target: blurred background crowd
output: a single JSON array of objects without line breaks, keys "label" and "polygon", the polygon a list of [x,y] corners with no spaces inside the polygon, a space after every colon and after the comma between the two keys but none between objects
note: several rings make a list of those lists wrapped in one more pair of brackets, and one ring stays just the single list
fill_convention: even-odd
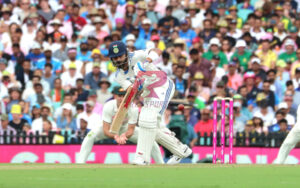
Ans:
[{"label": "blurred background crowd", "polygon": [[[1,0],[0,37],[0,109],[1,116],[0,135],[5,131],[22,131],[46,134],[52,130],[62,130],[87,131],[100,124],[104,102],[112,98],[117,84],[114,79],[116,70],[108,57],[108,46],[113,41],[120,40],[126,43],[129,51],[157,48],[160,52],[158,61],[153,62],[173,80],[176,86],[176,91],[172,103],[176,104],[185,103],[185,109],[181,111],[170,105],[163,118],[164,124],[170,127],[181,127],[181,140],[193,147],[196,143],[197,135],[210,134],[212,130],[212,102],[215,97],[232,97],[234,101],[234,132],[266,134],[277,132],[286,133],[295,125],[300,93],[299,83],[300,79],[300,37],[299,31],[300,23],[300,0],[149,0],[145,1],[101,0]],[[140,108],[143,104],[137,98],[137,103]]]}]

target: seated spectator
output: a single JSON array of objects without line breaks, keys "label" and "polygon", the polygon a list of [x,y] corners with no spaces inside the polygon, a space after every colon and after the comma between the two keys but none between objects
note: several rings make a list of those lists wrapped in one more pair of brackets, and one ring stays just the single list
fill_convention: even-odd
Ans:
[{"label": "seated spectator", "polygon": [[[239,101],[235,101],[233,104],[234,116],[235,120],[241,122],[242,122],[243,126],[244,128],[244,126],[248,120],[252,119],[248,117],[247,118],[246,114],[243,114],[242,111],[242,106],[240,102]],[[239,132],[241,132],[240,130]]]},{"label": "seated spectator", "polygon": [[[279,104],[278,107],[278,111],[280,111],[282,113],[283,117],[283,119],[286,119],[288,123],[289,127],[293,127],[295,125],[296,121],[294,117],[290,114],[289,113],[288,108],[288,104],[285,102],[283,102]],[[278,121],[274,122],[275,118],[273,121],[273,124],[278,123]]]},{"label": "seated spectator", "polygon": [[53,83],[54,87],[51,91],[50,94],[51,100],[52,98],[53,106],[54,110],[55,110],[62,104],[64,97],[65,92],[62,87],[62,80],[60,78],[56,78]]},{"label": "seated spectator", "polygon": [[53,57],[57,59],[61,62],[66,62],[64,61],[68,60],[68,53],[67,40],[68,40],[66,36],[64,35],[63,34],[60,38],[60,48],[54,51],[53,56]]},{"label": "seated spectator", "polygon": [[290,129],[288,128],[288,124],[286,119],[283,119],[278,122],[280,128],[279,131],[281,133],[286,133],[287,134],[288,133]]},{"label": "seated spectator", "polygon": [[260,60],[260,63],[263,69],[267,71],[267,70],[275,68],[277,57],[276,53],[271,49],[270,40],[268,39],[263,39],[265,40],[260,40],[261,48],[262,49],[257,50],[255,53]]},{"label": "seated spectator", "polygon": [[10,99],[8,104],[6,104],[6,111],[8,112],[12,111],[11,110],[12,105],[17,104],[20,102],[21,98],[21,89],[16,87],[12,87],[14,88],[10,88],[9,91],[9,99]]},{"label": "seated spectator", "polygon": [[227,73],[228,80],[228,84],[227,84],[229,88],[234,89],[232,90],[237,91],[240,86],[242,85],[243,81],[243,79],[240,73],[237,72],[237,67],[236,62],[231,61],[231,62],[228,63],[228,75]]},{"label": "seated spectator", "polygon": [[97,91],[97,102],[103,105],[106,102],[114,96],[111,93],[108,89],[111,85],[111,84],[106,78],[102,78],[98,85],[99,85],[100,90],[99,88]]},{"label": "seated spectator", "polygon": [[80,47],[80,51],[77,53],[76,60],[82,61],[84,63],[91,61],[92,61],[92,60],[91,56],[92,52],[88,50],[88,46],[87,41],[82,41],[79,47]]},{"label": "seated spectator", "polygon": [[28,123],[27,120],[23,119],[22,118],[21,106],[19,104],[15,104],[13,105],[12,106],[11,111],[10,111],[12,115],[13,118],[12,121],[9,122],[9,126],[10,126],[16,130],[17,131],[23,131],[23,130],[25,123]]},{"label": "seated spectator", "polygon": [[[7,134],[8,135],[14,135],[16,134],[16,130],[12,127],[9,125],[8,116],[6,114],[2,114],[0,117],[1,121],[0,128],[0,135],[3,135],[6,130]],[[3,144],[5,142],[3,137],[0,137],[0,144]],[[10,143],[10,136],[8,136],[6,140],[6,143]]]},{"label": "seated spectator", "polygon": [[267,101],[268,106],[273,107],[271,108],[275,109],[275,104],[276,100],[275,102],[276,97],[273,91],[271,90],[270,89],[270,83],[272,83],[268,80],[264,80],[266,81],[263,81],[262,92],[264,95]]},{"label": "seated spectator", "polygon": [[290,75],[289,71],[286,70],[287,65],[286,64],[283,60],[278,60],[276,63],[276,69],[277,71],[275,83],[277,82],[280,83],[280,88],[282,88],[282,96],[286,90],[286,82],[290,80]]},{"label": "seated spectator", "polygon": [[27,102],[29,104],[30,108],[31,109],[34,104],[38,104],[42,105],[46,103],[47,104],[52,105],[51,99],[47,96],[43,94],[43,88],[42,84],[38,83],[37,82],[34,86],[35,94],[28,97]]},{"label": "seated spectator", "polygon": [[280,54],[278,58],[279,59],[281,59],[285,61],[286,62],[288,62],[289,61],[293,63],[294,62],[298,59],[297,58],[295,50],[295,43],[293,39],[289,38],[287,38],[284,43],[284,47],[286,51]]},{"label": "seated spectator", "polygon": [[72,88],[74,88],[76,85],[76,80],[84,77],[77,71],[78,69],[77,64],[73,63],[70,63],[68,69],[69,70],[65,72],[61,75],[62,85],[63,89],[68,91],[69,90]]},{"label": "seated spectator", "polygon": [[256,78],[260,78],[262,80],[266,80],[266,73],[264,69],[262,68],[261,61],[259,58],[255,57],[251,59],[251,69],[250,69],[247,71],[254,72]]},{"label": "seated spectator", "polygon": [[177,95],[176,93],[175,96],[178,98],[183,98],[188,85],[186,84],[188,84],[187,80],[184,79],[183,76],[185,69],[185,67],[179,66],[176,69],[175,73],[175,77],[174,81]]},{"label": "seated spectator", "polygon": [[[38,76],[40,79],[39,83],[41,83],[43,87],[43,92],[45,95],[49,95],[51,89],[49,83],[43,79],[43,71],[39,69],[36,69],[33,74],[34,76]],[[35,87],[34,86],[34,85],[32,81],[28,81],[26,84],[26,89],[29,88]]]},{"label": "seated spectator", "polygon": [[47,63],[44,68],[44,73],[42,79],[46,81],[50,87],[51,91],[54,87],[54,81],[56,77],[56,75],[52,73],[53,68],[52,64]]},{"label": "seated spectator", "polygon": [[76,59],[77,53],[77,49],[75,48],[69,48],[68,51],[68,60],[64,61],[63,63],[63,67],[64,71],[68,70],[70,68],[70,64],[75,65],[76,65],[76,73],[82,73],[81,70],[82,72],[83,62],[81,61]]},{"label": "seated spectator", "polygon": [[91,89],[96,90],[94,89],[99,89],[98,83],[99,83],[102,78],[106,78],[108,76],[106,75],[105,74],[101,72],[100,67],[100,63],[94,63],[93,66],[92,72],[88,73],[84,78],[84,82],[85,86],[87,89]]},{"label": "seated spectator", "polygon": [[50,107],[45,105],[41,107],[41,117],[37,119],[35,119],[32,123],[32,130],[34,133],[39,132],[40,135],[43,131],[43,122],[47,120],[51,122],[51,129],[56,129],[57,127],[56,123],[52,120],[51,111]]},{"label": "seated spectator", "polygon": [[43,120],[42,123],[42,133],[40,134],[44,135],[48,135],[51,130],[52,132],[52,125],[51,121],[50,121],[46,119],[47,120]]},{"label": "seated spectator", "polygon": [[[70,93],[65,93],[62,104],[54,111],[54,115],[53,118],[56,119],[59,117],[57,116],[61,116],[63,112],[63,110],[62,105],[66,103],[75,104],[72,98],[73,98],[73,95],[69,92]],[[76,114],[76,109],[74,105],[72,109],[72,114]]]},{"label": "seated spectator", "polygon": [[33,122],[36,118],[37,119],[41,117],[41,108],[39,104],[35,104],[32,108],[31,113],[31,117]]},{"label": "seated spectator", "polygon": [[62,72],[62,62],[57,59],[53,57],[52,56],[52,51],[50,46],[46,47],[45,47],[44,51],[45,57],[38,60],[36,67],[38,69],[44,70],[46,64],[51,64],[52,68],[51,70],[51,74],[55,75],[57,71],[58,72]]},{"label": "seated spectator", "polygon": [[234,57],[235,58],[238,58],[240,68],[244,71],[243,72],[248,70],[248,63],[250,60],[251,56],[251,52],[247,51],[246,48],[247,46],[245,41],[243,40],[238,40],[235,47],[236,47],[237,50],[233,55],[231,59],[232,61]]},{"label": "seated spectator", "polygon": [[89,92],[87,91],[89,90],[84,89],[84,79],[80,78],[76,80],[76,87],[78,95],[76,102],[82,102],[87,100]]},{"label": "seated spectator", "polygon": [[172,74],[172,62],[170,62],[170,55],[167,51],[163,51],[162,56],[162,61],[156,66],[159,68],[167,74],[167,76],[171,76]]},{"label": "seated spectator", "polygon": [[204,102],[207,102],[209,100],[210,94],[211,92],[209,87],[207,87],[203,86],[204,82],[205,79],[203,74],[201,73],[203,72],[196,72],[194,76],[194,79],[192,83],[192,86],[195,87],[196,91],[196,93],[195,93],[197,97],[198,98]]},{"label": "seated spectator", "polygon": [[197,121],[199,122],[195,124],[194,128],[195,132],[200,134],[200,136],[204,136],[205,132],[207,136],[210,136],[213,130],[213,119],[211,117],[211,110],[208,108],[206,108],[202,110],[201,115],[201,120]]},{"label": "seated spectator", "polygon": [[76,122],[75,118],[73,117],[72,110],[73,106],[69,103],[65,103],[62,107],[63,108],[63,112],[61,116],[58,116],[57,121],[56,119],[57,128],[67,130],[75,130],[77,129]]},{"label": "seated spectator", "polygon": [[95,104],[92,100],[88,100],[86,103],[85,107],[85,111],[79,114],[78,114],[76,122],[78,130],[79,128],[80,130],[80,120],[82,117],[88,119],[88,129],[92,129],[98,126],[99,122],[103,121],[102,120],[102,117],[94,112],[93,111]]},{"label": "seated spectator", "polygon": [[255,74],[252,72],[246,72],[243,77],[244,82],[246,87],[247,97],[248,104],[251,103],[249,104],[253,103],[256,98],[256,96],[259,91],[259,90],[255,85]]},{"label": "seated spectator", "polygon": [[268,127],[268,126],[272,125],[272,123],[274,116],[274,112],[272,108],[268,107],[268,102],[264,94],[262,93],[261,93],[257,95],[257,103],[258,107],[257,110],[254,110],[254,117],[258,117],[262,119],[264,123],[264,126]]},{"label": "seated spectator", "polygon": [[294,79],[292,81],[295,89],[298,89],[300,85],[300,67],[298,68],[296,68],[295,73]]},{"label": "seated spectator", "polygon": [[264,122],[263,119],[254,115],[253,119],[252,119],[255,129],[256,132],[260,134],[263,133],[267,133],[267,130],[265,124],[264,126]]}]

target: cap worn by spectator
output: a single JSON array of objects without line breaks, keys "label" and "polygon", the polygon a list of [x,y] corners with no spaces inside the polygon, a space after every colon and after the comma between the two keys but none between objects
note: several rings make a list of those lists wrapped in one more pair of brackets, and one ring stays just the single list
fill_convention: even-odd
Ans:
[{"label": "cap worn by spectator", "polygon": [[209,43],[209,46],[216,45],[219,47],[221,47],[221,44],[219,39],[217,38],[212,38]]},{"label": "cap worn by spectator", "polygon": [[200,37],[196,37],[192,40],[192,44],[195,44],[200,42]]},{"label": "cap worn by spectator", "polygon": [[128,34],[126,37],[126,41],[135,41],[136,39],[136,37],[132,34]]},{"label": "cap worn by spectator", "polygon": [[188,7],[188,8],[185,9],[186,13],[187,12],[190,10],[195,10],[197,14],[200,10],[196,5],[195,3],[190,3]]},{"label": "cap worn by spectator", "polygon": [[243,99],[242,95],[238,94],[235,94],[233,97],[234,100],[238,100]]},{"label": "cap worn by spectator", "polygon": [[93,67],[97,67],[100,68],[100,66],[101,66],[99,62],[94,62],[93,65]]},{"label": "cap worn by spectator", "polygon": [[237,24],[237,20],[235,19],[231,19],[230,24]]},{"label": "cap worn by spectator", "polygon": [[92,8],[89,12],[88,10],[88,14],[87,17],[89,18],[93,16],[98,15],[98,10],[96,8]]},{"label": "cap worn by spectator", "polygon": [[227,9],[226,4],[224,3],[219,3],[217,7],[219,9]]},{"label": "cap worn by spectator", "polygon": [[202,72],[196,72],[194,76],[194,80],[203,80],[204,78],[204,76]]},{"label": "cap worn by spectator", "polygon": [[126,92],[122,87],[118,86],[114,87],[114,88],[112,92],[113,94],[118,95],[125,95],[126,93]]},{"label": "cap worn by spectator", "polygon": [[252,126],[253,124],[253,120],[249,120],[246,122],[246,126]]},{"label": "cap worn by spectator", "polygon": [[62,108],[68,110],[72,110],[72,105],[70,103],[66,103],[64,104],[63,104]]},{"label": "cap worn by spectator", "polygon": [[217,87],[224,87],[225,85],[226,84],[222,81],[219,81],[216,86]]},{"label": "cap worn by spectator", "polygon": [[33,44],[31,48],[34,49],[41,49],[41,45],[37,42],[33,42]]},{"label": "cap worn by spectator", "polygon": [[8,119],[8,115],[6,114],[1,114],[1,117],[0,117],[2,121],[7,121]]},{"label": "cap worn by spectator", "polygon": [[90,100],[86,102],[86,105],[88,105],[92,107],[96,105],[95,104],[93,101]]},{"label": "cap worn by spectator", "polygon": [[286,64],[284,60],[278,60],[276,63],[277,68],[278,67],[285,68],[286,66]]},{"label": "cap worn by spectator", "polygon": [[244,81],[249,78],[255,79],[255,75],[254,72],[246,72],[243,77]]},{"label": "cap worn by spectator", "polygon": [[236,62],[232,61],[231,60],[228,64],[228,66],[236,66]]},{"label": "cap worn by spectator", "polygon": [[137,9],[142,9],[147,10],[147,5],[145,1],[139,1],[137,7]]},{"label": "cap worn by spectator", "polygon": [[21,114],[21,106],[18,104],[14,104],[13,106],[12,104],[11,110],[11,114]]},{"label": "cap worn by spectator", "polygon": [[132,41],[127,41],[126,44],[127,47],[134,47],[135,43]]},{"label": "cap worn by spectator", "polygon": [[38,18],[40,16],[36,13],[30,13],[28,17],[28,18],[32,19],[33,18]]},{"label": "cap worn by spectator", "polygon": [[97,96],[97,94],[95,90],[90,90],[88,96],[89,97]]},{"label": "cap worn by spectator", "polygon": [[68,51],[68,53],[77,53],[77,52],[76,48],[70,48]]},{"label": "cap worn by spectator", "polygon": [[104,22],[101,17],[97,16],[99,17],[95,17],[92,23],[92,24],[103,23],[104,23]]},{"label": "cap worn by spectator", "polygon": [[295,71],[296,74],[300,73],[300,67],[297,67]]},{"label": "cap worn by spectator", "polygon": [[151,38],[152,41],[159,41],[160,39],[159,35],[152,35]]},{"label": "cap worn by spectator", "polygon": [[38,104],[36,104],[32,106],[34,107],[33,108],[41,109],[40,108],[42,107]]},{"label": "cap worn by spectator", "polygon": [[54,19],[51,23],[50,25],[52,26],[56,25],[60,26],[64,26],[63,25],[59,19]]},{"label": "cap worn by spectator", "polygon": [[251,64],[252,64],[256,63],[260,65],[261,64],[261,60],[258,58],[254,58],[251,60]]},{"label": "cap worn by spectator", "polygon": [[246,42],[243,40],[238,40],[236,44],[236,48],[242,47],[246,47]]},{"label": "cap worn by spectator", "polygon": [[71,69],[76,69],[77,68],[75,63],[70,63],[68,68]]},{"label": "cap worn by spectator", "polygon": [[3,6],[1,10],[2,14],[4,13],[8,13],[11,14],[11,8],[7,6]]},{"label": "cap worn by spectator", "polygon": [[101,53],[99,49],[96,48],[92,50],[92,54],[91,55],[92,57],[96,55],[101,55]]},{"label": "cap worn by spectator", "polygon": [[282,102],[278,105],[278,109],[288,109],[288,104],[286,102]]},{"label": "cap worn by spectator", "polygon": [[111,83],[106,79],[108,78],[103,78],[105,77],[101,78],[100,82],[99,83],[100,88],[102,84],[107,84],[109,88],[111,85]]},{"label": "cap worn by spectator", "polygon": [[258,93],[256,97],[256,101],[259,102],[265,99],[266,99],[266,97],[264,93]]},{"label": "cap worn by spectator", "polygon": [[231,11],[237,11],[237,6],[233,5],[231,7],[230,6],[228,10]]},{"label": "cap worn by spectator", "polygon": [[147,18],[145,18],[142,22],[142,24],[146,25],[147,24],[151,25],[151,20]]},{"label": "cap worn by spectator", "polygon": [[2,77],[9,77],[10,75],[10,74],[7,70],[3,70],[5,71],[2,71]]},{"label": "cap worn by spectator", "polygon": [[284,44],[285,46],[289,46],[290,45],[294,46],[295,44],[293,39],[287,39]]},{"label": "cap worn by spectator", "polygon": [[298,31],[297,27],[293,26],[289,29],[290,34],[291,33],[297,33]]},{"label": "cap worn by spectator", "polygon": [[278,4],[275,8],[275,11],[283,11],[283,7],[279,5]]},{"label": "cap worn by spectator", "polygon": [[187,19],[184,19],[180,21],[181,26],[182,25],[187,24],[189,23]]},{"label": "cap worn by spectator", "polygon": [[226,27],[227,29],[228,25],[228,24],[226,20],[220,20],[217,22],[217,26],[220,27]]},{"label": "cap worn by spectator", "polygon": [[116,21],[115,19],[116,24],[121,23],[123,26],[125,24],[125,20],[122,18],[116,18]]}]

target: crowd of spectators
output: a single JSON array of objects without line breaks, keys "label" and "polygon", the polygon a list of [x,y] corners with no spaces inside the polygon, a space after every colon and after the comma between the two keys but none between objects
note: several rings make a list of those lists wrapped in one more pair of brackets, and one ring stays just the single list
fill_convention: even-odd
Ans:
[{"label": "crowd of spectators", "polygon": [[46,133],[51,130],[89,130],[101,123],[101,116],[104,103],[113,97],[113,88],[118,85],[114,80],[116,71],[108,57],[108,46],[113,41],[120,40],[126,43],[129,51],[158,48],[160,58],[154,63],[174,81],[176,88],[174,99],[180,99],[186,106],[184,112],[168,109],[162,119],[167,126],[177,121],[182,121],[178,116],[183,117],[187,125],[185,142],[194,146],[197,134],[211,133],[212,129],[212,102],[215,97],[232,97],[234,101],[234,133],[243,131],[260,133],[287,132],[295,125],[300,93],[300,32],[300,2],[296,0],[168,0],[164,1],[87,0],[3,0],[1,5],[0,34],[0,106],[1,120],[0,133],[6,130]]}]

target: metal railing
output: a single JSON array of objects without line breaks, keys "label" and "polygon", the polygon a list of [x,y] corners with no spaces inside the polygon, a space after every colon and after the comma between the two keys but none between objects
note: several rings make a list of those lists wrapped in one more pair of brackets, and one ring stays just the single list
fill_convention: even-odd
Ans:
[{"label": "metal railing", "polygon": [[[18,145],[31,144],[35,145],[46,144],[56,144],[53,141],[55,135],[59,135],[64,138],[62,144],[81,144],[83,140],[87,133],[88,132],[74,131],[50,131],[47,135],[38,133],[38,131],[34,133],[27,133],[23,131],[19,131],[15,134],[11,131],[12,132],[3,131],[0,135],[0,144]],[[234,134],[234,147],[279,147],[282,143],[287,135],[287,133],[279,133],[281,132],[267,134],[263,133],[260,134],[256,132],[247,134],[244,132]],[[200,133],[198,133],[198,139],[196,145],[201,146],[212,146],[213,135],[211,134],[204,133],[202,137]],[[106,139],[97,142],[94,144],[117,144],[113,139]],[[217,135],[217,141],[218,139],[217,145],[220,146],[220,142],[221,138],[220,131]],[[229,143],[229,137],[227,134],[225,137],[225,143],[227,147]]]}]

